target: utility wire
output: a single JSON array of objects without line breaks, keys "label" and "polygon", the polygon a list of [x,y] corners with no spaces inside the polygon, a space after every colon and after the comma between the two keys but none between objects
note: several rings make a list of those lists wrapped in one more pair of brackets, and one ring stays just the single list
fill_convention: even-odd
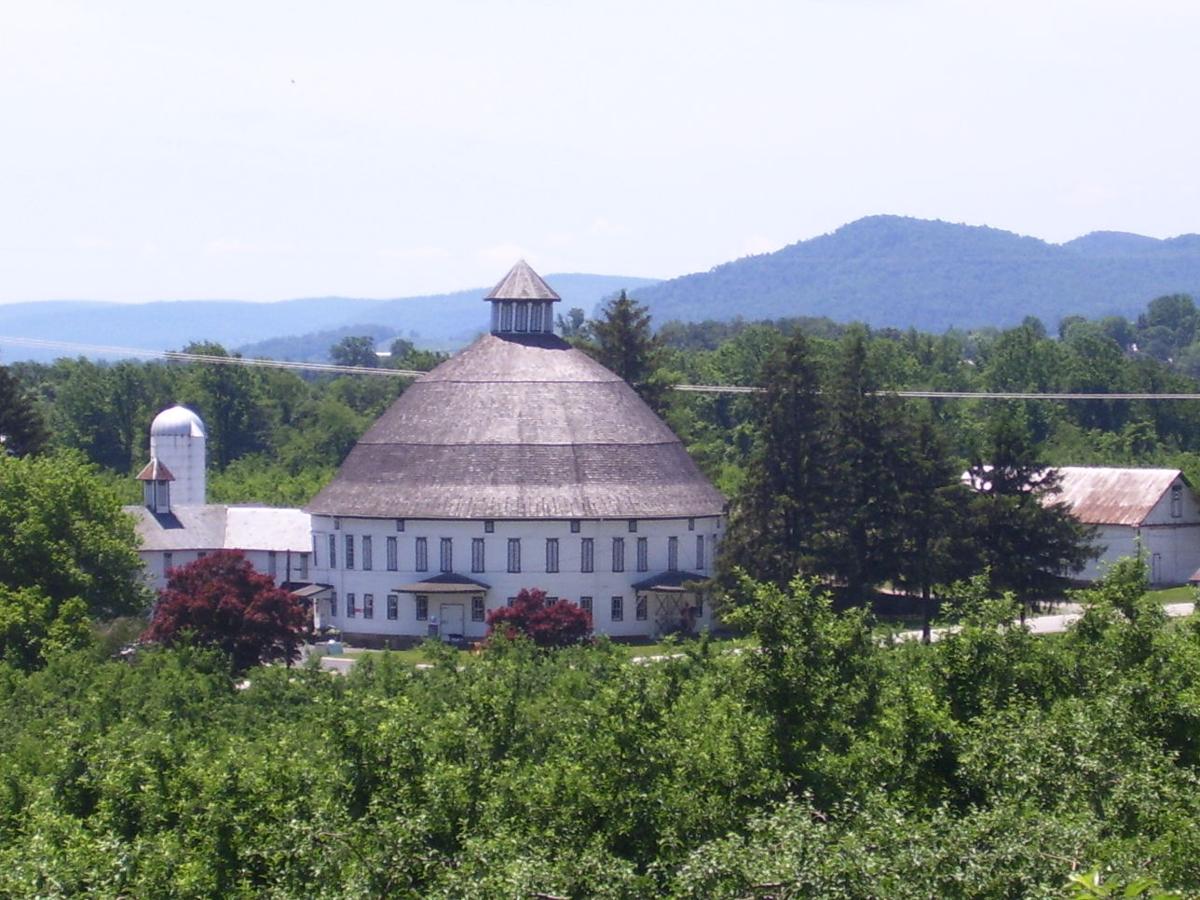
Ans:
[{"label": "utility wire", "polygon": [[[145,357],[174,361],[307,371],[330,374],[357,374],[414,379],[426,373],[419,371],[383,367],[345,366],[332,364],[224,356],[123,347],[0,335],[0,343],[36,348],[69,350],[84,353],[99,353],[139,358]],[[885,389],[874,393],[905,398],[999,400],[1052,400],[1163,401],[1200,400],[1200,393],[1139,393],[1051,392],[896,390]],[[691,393],[746,395],[762,393],[764,388],[756,386],[679,384],[672,386],[674,390]]]}]

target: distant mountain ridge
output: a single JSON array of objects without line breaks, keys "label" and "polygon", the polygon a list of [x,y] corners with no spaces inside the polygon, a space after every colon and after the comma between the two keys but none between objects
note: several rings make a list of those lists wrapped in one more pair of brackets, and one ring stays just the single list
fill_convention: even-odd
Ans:
[{"label": "distant mountain ridge", "polygon": [[[416,339],[422,347],[457,348],[488,326],[490,314],[482,299],[492,285],[450,293],[385,300],[373,300],[338,297],[308,298],[265,303],[237,301],[166,301],[132,304],[91,301],[53,301],[0,304],[0,335],[152,350],[178,349],[195,340],[213,340],[230,349],[247,347],[287,336],[301,336],[322,332],[368,334],[390,333]],[[653,279],[622,276],[567,273],[547,276],[563,299],[560,307],[580,306],[590,313],[602,299],[622,289],[634,290],[654,283]],[[0,363],[18,360],[48,361],[58,357],[80,355],[70,350],[33,348],[0,343]],[[287,357],[288,340],[274,345],[281,359]]]},{"label": "distant mountain ridge", "polygon": [[[1200,294],[1200,234],[1159,239],[1118,231],[1098,231],[1060,244],[989,227],[885,215],[862,218],[825,235],[667,281],[620,276],[555,273],[545,276],[562,297],[561,310],[582,307],[590,316],[604,299],[624,288],[650,308],[655,322],[775,318],[809,316],[939,332],[951,327],[1010,326],[1033,314],[1051,328],[1065,315],[1136,317],[1154,297],[1174,293]],[[251,354],[287,358],[312,358],[321,344],[347,334],[398,335],[436,349],[457,349],[487,327],[483,287],[449,293],[388,300],[312,298],[267,303],[188,301],[131,304],[72,301],[0,304],[0,334],[160,350],[180,348],[192,340],[213,340]],[[46,360],[73,353],[0,344],[0,362],[22,359]]]},{"label": "distant mountain ridge", "polygon": [[864,321],[874,326],[912,327],[939,332],[949,327],[1009,326],[1032,314],[1052,326],[1065,315],[1134,317],[1154,297],[1171,293],[1200,294],[1200,235],[1190,234],[1163,240],[1119,232],[1096,232],[1059,245],[998,229],[895,216],[872,216],[852,222],[829,234],[793,244],[778,251],[726,263],[711,270],[664,281],[636,292],[637,299],[648,305],[656,321],[802,316],[826,316],[837,321]]}]

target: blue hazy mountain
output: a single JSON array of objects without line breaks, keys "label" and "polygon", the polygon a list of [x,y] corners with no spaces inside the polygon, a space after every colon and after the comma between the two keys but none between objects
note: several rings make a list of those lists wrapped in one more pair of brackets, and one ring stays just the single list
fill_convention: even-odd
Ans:
[{"label": "blue hazy mountain", "polygon": [[[452,293],[383,300],[332,297],[297,299],[268,303],[236,301],[170,301],[130,304],[85,301],[59,301],[0,304],[0,335],[151,350],[179,350],[191,341],[213,340],[229,348],[247,348],[257,355],[300,358],[286,351],[287,337],[323,332],[336,335],[329,344],[348,333],[404,336],[426,347],[451,348],[461,345],[487,326],[489,311],[482,299],[491,285]],[[602,299],[623,288],[633,290],[653,283],[652,279],[588,274],[555,274],[546,277],[563,298],[562,308],[582,307],[590,314]],[[0,343],[0,362],[30,359],[43,361],[82,353],[68,349],[36,348]],[[268,353],[254,346],[269,340],[278,352]],[[112,358],[122,354],[89,354]]]},{"label": "blue hazy mountain", "polygon": [[739,259],[705,272],[682,276],[636,291],[636,298],[649,306],[656,321],[805,316],[825,316],[840,322],[863,321],[875,326],[913,327],[939,332],[949,327],[1010,326],[1033,314],[1052,326],[1065,315],[1134,317],[1155,297],[1171,293],[1200,294],[1200,235],[1191,234],[1163,240],[1119,232],[1096,232],[1059,245],[997,229],[894,216],[874,216],[855,221],[827,235],[792,244],[776,252]]}]

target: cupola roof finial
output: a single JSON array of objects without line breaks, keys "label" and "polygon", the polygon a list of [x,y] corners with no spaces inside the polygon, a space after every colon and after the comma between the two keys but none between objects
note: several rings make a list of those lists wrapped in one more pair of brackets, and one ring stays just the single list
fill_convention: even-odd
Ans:
[{"label": "cupola roof finial", "polygon": [[523,259],[518,261],[506,275],[484,299],[488,301],[505,300],[529,300],[558,301],[562,299]]}]

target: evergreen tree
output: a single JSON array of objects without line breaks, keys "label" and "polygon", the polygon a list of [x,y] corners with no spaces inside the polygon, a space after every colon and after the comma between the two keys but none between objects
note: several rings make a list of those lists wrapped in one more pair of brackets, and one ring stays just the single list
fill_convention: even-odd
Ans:
[{"label": "evergreen tree", "polygon": [[749,461],[743,486],[734,503],[721,558],[722,579],[728,586],[737,567],[784,590],[798,574],[812,574],[817,564],[819,538],[824,527],[831,486],[828,469],[827,412],[821,400],[818,372],[807,338],[797,330],[763,370],[767,381],[757,403],[758,442]]},{"label": "evergreen tree", "polygon": [[843,583],[848,600],[861,602],[865,589],[890,577],[898,569],[898,522],[903,513],[900,507],[899,485],[909,464],[904,424],[896,398],[878,395],[879,384],[869,357],[865,328],[854,328],[842,340],[825,401],[829,409],[828,460],[825,469],[836,488],[836,496],[830,495],[825,529],[821,532],[821,568]]},{"label": "evergreen tree", "polygon": [[1022,604],[1022,620],[1029,603],[1061,586],[1062,576],[1079,571],[1100,551],[1092,545],[1096,529],[1084,525],[1073,517],[1067,504],[1053,499],[1060,489],[1058,472],[1041,464],[1020,406],[1004,407],[989,421],[982,446],[975,453],[969,475],[975,491],[969,507],[969,526],[981,567],[987,567],[994,589],[1012,591]]},{"label": "evergreen tree", "polygon": [[937,584],[947,584],[970,575],[970,558],[963,529],[970,492],[960,479],[960,469],[947,454],[944,440],[930,416],[925,416],[915,424],[911,438],[911,451],[906,458],[906,464],[899,472],[898,488],[902,510],[896,521],[897,565],[894,580],[900,586],[919,592],[922,600],[923,640],[929,642],[933,607],[932,589]]},{"label": "evergreen tree", "polygon": [[607,302],[602,309],[600,317],[589,324],[589,331],[595,347],[585,349],[592,353],[599,362],[629,383],[651,406],[659,406],[664,386],[655,383],[653,377],[661,357],[661,344],[652,332],[650,315],[645,306],[630,298],[623,289],[619,296]]},{"label": "evergreen tree", "polygon": [[40,452],[46,445],[48,437],[45,425],[40,414],[20,384],[7,367],[0,366],[0,455],[22,456]]}]

